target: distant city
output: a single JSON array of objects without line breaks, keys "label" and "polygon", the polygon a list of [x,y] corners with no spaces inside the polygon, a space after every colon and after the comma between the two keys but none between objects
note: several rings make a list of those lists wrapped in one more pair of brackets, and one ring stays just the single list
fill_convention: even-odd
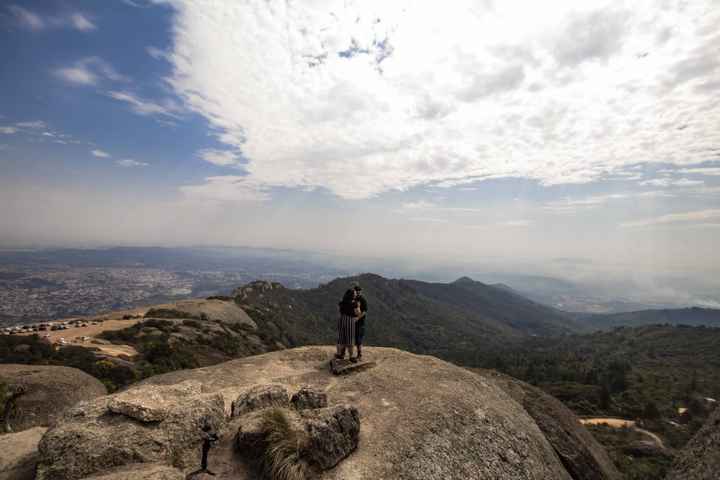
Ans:
[{"label": "distant city", "polygon": [[183,249],[119,248],[102,250],[48,250],[5,252],[0,253],[0,325],[10,325],[88,315],[181,299],[230,293],[235,288],[256,279],[266,279],[279,282],[289,288],[308,288],[346,273],[316,265],[322,262],[301,262],[289,258],[286,252],[245,250]]}]

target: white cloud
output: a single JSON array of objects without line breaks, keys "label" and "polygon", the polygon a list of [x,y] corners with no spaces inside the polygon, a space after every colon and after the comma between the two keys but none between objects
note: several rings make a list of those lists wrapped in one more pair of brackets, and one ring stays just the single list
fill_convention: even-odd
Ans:
[{"label": "white cloud", "polygon": [[96,149],[91,151],[91,154],[96,157],[103,158],[107,158],[111,156],[110,154],[104,151],[99,149]]},{"label": "white cloud", "polygon": [[238,158],[236,154],[230,151],[211,149],[206,149],[198,152],[198,156],[208,162],[220,166],[232,166],[238,164]]},{"label": "white cloud", "polygon": [[60,78],[65,81],[72,84],[82,86],[93,86],[98,84],[102,79],[118,82],[123,82],[128,81],[127,77],[118,73],[109,63],[98,57],[86,57],[76,62],[70,66],[56,69],[53,73]]},{"label": "white cloud", "polygon": [[720,209],[708,209],[706,210],[669,214],[656,217],[621,223],[621,227],[628,228],[633,228],[655,226],[673,224],[679,223],[683,224],[694,222],[704,225],[713,224],[707,220],[720,220]]},{"label": "white cloud", "polygon": [[81,13],[75,13],[70,16],[70,21],[73,27],[78,30],[83,31],[91,31],[97,28],[86,16]]},{"label": "white cloud", "polygon": [[18,129],[14,127],[11,127],[3,126],[1,127],[0,128],[0,133],[5,134],[13,134],[17,133]]},{"label": "white cloud", "polygon": [[664,178],[658,178],[639,182],[639,184],[645,186],[668,187],[686,187],[703,185],[705,183],[701,180],[692,180],[685,178],[678,179]]},{"label": "white cloud", "polygon": [[17,20],[23,27],[36,31],[44,29],[46,25],[42,18],[38,15],[26,9],[16,5],[12,5],[7,8],[15,16]]},{"label": "white cloud", "polygon": [[97,28],[87,16],[80,12],[76,12],[69,14],[63,14],[43,17],[25,8],[16,5],[12,5],[7,8],[22,27],[35,31],[39,31],[49,28],[69,28],[85,32],[91,31]]},{"label": "white cloud", "polygon": [[118,166],[127,168],[148,166],[149,164],[144,162],[140,162],[133,159],[122,159],[115,162]]},{"label": "white cloud", "polygon": [[[492,9],[472,0],[446,2],[321,0],[307,4],[254,0],[248,5],[229,0],[208,4],[195,0],[174,1],[174,44],[167,57],[174,65],[170,83],[190,108],[207,118],[221,141],[248,158],[247,173],[259,186],[324,187],[345,198],[364,198],[395,189],[403,190],[426,183],[452,186],[480,179],[512,176],[535,179],[545,184],[586,182],[606,177],[637,163],[663,162],[682,166],[698,162],[688,152],[720,145],[720,105],[715,101],[716,91],[697,89],[720,74],[712,62],[720,45],[714,26],[720,23],[720,10],[709,7],[707,2],[662,5],[654,0],[626,1],[622,10],[615,1],[579,2],[528,2],[519,0],[495,1]],[[356,182],[347,182],[347,164],[355,165]]]},{"label": "white cloud", "polygon": [[170,117],[174,118],[178,118],[183,109],[180,105],[169,99],[159,103],[141,98],[132,93],[125,91],[111,91],[107,94],[112,98],[129,104],[134,112],[140,115],[147,116],[158,115]]}]

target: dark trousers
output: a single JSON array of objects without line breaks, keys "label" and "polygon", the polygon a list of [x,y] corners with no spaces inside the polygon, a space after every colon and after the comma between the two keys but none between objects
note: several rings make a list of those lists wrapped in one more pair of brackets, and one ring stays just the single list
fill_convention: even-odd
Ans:
[{"label": "dark trousers", "polygon": [[362,345],[365,333],[365,316],[360,319],[356,321],[355,328],[355,343],[358,347]]}]

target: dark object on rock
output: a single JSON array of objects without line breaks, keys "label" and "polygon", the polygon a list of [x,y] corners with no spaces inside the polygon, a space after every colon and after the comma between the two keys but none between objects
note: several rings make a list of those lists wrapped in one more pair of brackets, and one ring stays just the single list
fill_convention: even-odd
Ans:
[{"label": "dark object on rock", "polygon": [[[197,465],[197,452],[203,442],[201,425],[210,425],[218,432],[226,422],[223,397],[218,393],[201,393],[200,382],[188,381],[169,386],[141,385],[122,393],[122,402],[114,401],[116,396],[101,397],[91,402],[83,402],[68,410],[56,426],[48,431],[39,444],[40,461],[38,465],[37,480],[73,480],[113,468],[134,463],[154,463],[169,464],[182,469]],[[110,410],[111,403],[115,410]]]},{"label": "dark object on rock", "polygon": [[181,471],[171,466],[149,463],[151,464],[134,464],[118,468],[105,473],[84,478],[83,480],[176,480],[185,480],[185,477]]},{"label": "dark object on rock", "polygon": [[332,468],[356,449],[358,445],[360,428],[360,416],[358,411],[354,406],[342,405],[309,412],[310,416],[305,416],[306,429],[309,439],[307,454],[309,460],[318,465],[323,471]]},{"label": "dark object on rock", "polygon": [[46,430],[44,427],[34,427],[34,428],[15,433],[0,435],[0,479],[5,480],[31,480],[35,478],[35,471],[38,458],[37,446]]},{"label": "dark object on rock", "polygon": [[717,407],[699,431],[691,439],[675,458],[666,480],[717,480],[720,469],[720,408]]},{"label": "dark object on rock", "polygon": [[189,475],[191,477],[202,473],[214,476],[216,474],[208,469],[208,454],[214,443],[215,443],[219,440],[219,436],[213,431],[211,426],[207,424],[202,426],[202,438],[203,440],[201,454],[201,468]]},{"label": "dark object on rock", "polygon": [[335,375],[345,375],[362,371],[376,366],[376,362],[360,362],[356,360],[355,362],[349,360],[333,358],[330,362],[330,370]]},{"label": "dark object on rock", "polygon": [[97,379],[75,368],[52,366],[5,364],[0,364],[0,383],[6,384],[9,391],[21,389],[26,393],[15,397],[13,410],[16,411],[7,419],[10,427],[13,431],[19,431],[38,426],[50,426],[60,417],[65,410],[80,401],[93,399],[107,393],[106,387]]},{"label": "dark object on rock", "polygon": [[327,407],[327,396],[324,392],[305,386],[292,396],[291,401],[292,405],[297,409],[318,409]]},{"label": "dark object on rock", "polygon": [[232,416],[239,416],[252,411],[275,406],[285,407],[289,405],[289,396],[286,388],[281,385],[271,384],[266,385],[259,385],[252,388],[239,396],[232,404]]},{"label": "dark object on rock", "polygon": [[502,389],[525,408],[554,449],[568,472],[574,480],[620,480],[621,476],[604,449],[582,425],[576,415],[555,398],[537,388],[496,371],[471,369],[482,375],[493,378]]}]

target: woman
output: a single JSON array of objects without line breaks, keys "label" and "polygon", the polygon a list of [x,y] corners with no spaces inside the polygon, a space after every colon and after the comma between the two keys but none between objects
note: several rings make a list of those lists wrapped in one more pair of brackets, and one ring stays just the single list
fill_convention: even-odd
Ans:
[{"label": "woman", "polygon": [[356,294],[355,289],[348,289],[339,303],[338,336],[336,359],[344,359],[345,355],[345,349],[349,350],[350,361],[354,363],[357,362],[357,358],[353,356],[353,349],[355,337],[355,323],[360,314],[359,303],[355,300]]}]

